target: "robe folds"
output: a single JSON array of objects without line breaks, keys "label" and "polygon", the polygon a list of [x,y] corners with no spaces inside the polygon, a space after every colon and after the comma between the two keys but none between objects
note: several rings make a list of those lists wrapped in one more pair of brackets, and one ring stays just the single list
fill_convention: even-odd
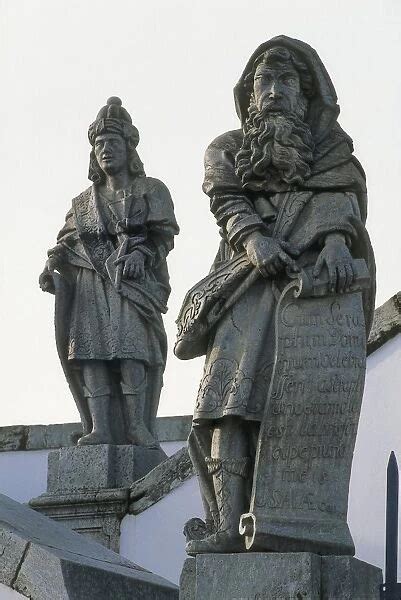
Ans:
[{"label": "robe folds", "polygon": [[[221,230],[222,240],[211,273],[223,264],[230,265],[244,251],[243,239],[256,229],[288,244],[289,251],[300,268],[313,266],[324,244],[325,236],[332,232],[344,233],[353,258],[364,258],[370,271],[372,284],[370,289],[364,293],[364,309],[367,328],[370,328],[374,309],[375,279],[374,259],[368,235],[365,228],[366,212],[366,186],[362,168],[353,156],[351,142],[336,123],[329,136],[316,147],[311,176],[302,185],[295,188],[285,185],[278,190],[258,182],[245,190],[235,173],[234,162],[242,141],[242,130],[228,132],[212,142],[206,153],[204,190],[210,197],[212,211]],[[276,304],[280,291],[289,280],[284,274],[273,279],[258,278],[222,316],[215,326],[209,333],[204,371],[199,388],[194,414],[194,424],[216,420],[226,416],[237,416],[250,421],[261,421],[267,396],[274,360],[274,319]]]},{"label": "robe folds", "polygon": [[[56,293],[56,341],[63,368],[81,415],[84,428],[90,430],[90,416],[84,394],[81,364],[82,360],[99,360],[108,361],[111,377],[115,379],[114,393],[121,401],[118,380],[118,360],[133,359],[143,362],[147,369],[147,424],[153,430],[166,359],[167,343],[162,317],[166,311],[170,288],[166,257],[174,245],[173,238],[179,231],[170,194],[161,181],[147,177],[138,177],[133,182],[129,193],[115,202],[109,202],[100,192],[96,185],[90,187],[72,201],[72,208],[67,214],[66,221],[57,238],[57,246],[48,252],[50,257],[54,254],[61,256],[59,275],[55,273]],[[125,245],[124,255],[138,249],[145,256],[145,276],[143,281],[121,278],[116,285],[117,269],[114,264],[123,241]]]}]

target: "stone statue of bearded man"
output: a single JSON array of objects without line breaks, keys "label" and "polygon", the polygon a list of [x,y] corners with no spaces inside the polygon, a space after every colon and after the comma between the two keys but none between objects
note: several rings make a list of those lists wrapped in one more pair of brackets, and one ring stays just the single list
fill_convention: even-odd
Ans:
[{"label": "stone statue of bearded man", "polygon": [[56,294],[56,342],[63,368],[81,416],[83,432],[78,445],[109,444],[132,444],[144,447],[158,447],[155,424],[166,358],[167,342],[161,314],[165,312],[170,290],[166,256],[173,247],[178,228],[169,191],[161,181],[146,176],[136,149],[140,134],[119,99],[113,96],[99,112],[88,133],[91,148],[89,177],[94,184],[74,199],[65,223],[57,238],[57,245],[48,252],[49,257],[39,281],[43,290]]},{"label": "stone statue of bearded man", "polygon": [[365,258],[373,285],[363,293],[365,320],[369,330],[374,306],[374,259],[364,224],[366,219],[366,188],[363,170],[352,154],[352,141],[337,123],[339,109],[333,84],[316,52],[305,43],[283,36],[278,36],[260,46],[251,57],[234,91],[237,111],[243,128],[225,133],[214,140],[206,151],[204,191],[210,198],[210,206],[221,232],[222,241],[210,274],[188,293],[178,320],[178,338],[175,351],[178,357],[184,359],[206,354],[203,378],[200,384],[189,442],[189,452],[199,479],[206,515],[204,537],[190,540],[186,549],[190,554],[244,551],[244,543],[239,534],[240,516],[248,511],[255,460],[255,450],[273,369],[275,350],[274,319],[278,295],[294,273],[311,266],[317,279],[323,271],[328,273],[329,288],[332,293],[345,293],[352,287],[355,278],[353,258]]}]

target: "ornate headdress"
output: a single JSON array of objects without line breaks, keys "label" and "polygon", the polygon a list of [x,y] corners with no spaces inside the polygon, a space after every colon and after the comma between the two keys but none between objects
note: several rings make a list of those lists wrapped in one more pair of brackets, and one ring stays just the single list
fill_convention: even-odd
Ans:
[{"label": "ornate headdress", "polygon": [[130,139],[135,148],[139,142],[139,133],[137,129],[132,123],[131,117],[125,108],[123,108],[121,99],[117,97],[110,97],[107,101],[106,106],[101,108],[94,122],[89,126],[88,135],[90,144],[94,146],[96,136],[105,133],[115,133],[120,135],[126,140]]}]

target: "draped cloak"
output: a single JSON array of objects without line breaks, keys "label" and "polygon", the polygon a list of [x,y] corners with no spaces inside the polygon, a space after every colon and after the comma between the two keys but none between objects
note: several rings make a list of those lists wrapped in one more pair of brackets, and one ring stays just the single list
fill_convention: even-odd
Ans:
[{"label": "draped cloak", "polygon": [[[237,112],[243,124],[247,118],[250,92],[245,80],[257,58],[270,47],[283,46],[295,51],[308,66],[314,80],[315,94],[310,101],[306,119],[311,128],[315,143],[314,157],[310,177],[296,187],[286,184],[277,186],[257,178],[245,188],[235,172],[235,157],[242,144],[244,132],[240,129],[225,133],[214,140],[206,151],[204,191],[210,198],[210,205],[221,233],[222,241],[211,271],[215,272],[224,264],[228,273],[238,262],[238,257],[244,253],[243,240],[252,232],[258,230],[288,244],[292,255],[300,268],[314,265],[324,243],[325,236],[332,232],[344,233],[353,258],[365,258],[371,277],[371,288],[363,293],[364,312],[368,332],[371,325],[374,307],[375,285],[375,267],[373,254],[366,229],[367,203],[365,176],[362,168],[353,155],[353,142],[337,123],[339,109],[333,85],[316,52],[305,43],[281,35],[262,45],[255,51],[234,91]],[[274,314],[279,291],[289,280],[281,275],[273,279],[258,278],[222,316],[208,334],[204,372],[199,388],[194,414],[194,424],[201,424],[231,415],[255,422],[261,422],[274,361]],[[207,290],[208,276],[199,285]]]},{"label": "draped cloak", "polygon": [[[170,288],[166,257],[174,245],[173,238],[178,232],[173,205],[168,189],[160,180],[142,176],[135,179],[124,201],[111,203],[101,195],[95,184],[72,200],[72,208],[67,214],[65,224],[57,238],[57,246],[49,254],[61,254],[62,258],[59,274],[55,273],[56,301],[55,325],[57,346],[63,368],[81,416],[84,433],[91,431],[91,419],[85,396],[81,368],[81,360],[103,360],[108,362],[112,384],[114,437],[117,443],[124,443],[124,422],[118,364],[118,359],[135,359],[143,362],[147,370],[145,421],[153,434],[167,352],[167,342],[161,314],[166,312]],[[123,279],[116,285],[116,269],[114,265],[121,243],[121,232],[123,230],[127,253],[137,249],[145,255],[145,276],[143,281]]]}]

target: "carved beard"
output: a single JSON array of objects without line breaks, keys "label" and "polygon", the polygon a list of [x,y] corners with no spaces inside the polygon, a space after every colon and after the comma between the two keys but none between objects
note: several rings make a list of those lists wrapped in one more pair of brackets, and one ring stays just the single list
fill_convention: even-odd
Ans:
[{"label": "carved beard", "polygon": [[301,184],[311,173],[310,166],[313,160],[314,141],[309,127],[298,114],[304,114],[303,110],[296,113],[273,112],[266,107],[259,111],[253,102],[249,109],[249,114],[244,127],[244,136],[242,145],[235,159],[235,168],[237,176],[241,179],[244,187],[255,188],[259,189],[266,186],[270,181],[283,182],[294,185]]}]

